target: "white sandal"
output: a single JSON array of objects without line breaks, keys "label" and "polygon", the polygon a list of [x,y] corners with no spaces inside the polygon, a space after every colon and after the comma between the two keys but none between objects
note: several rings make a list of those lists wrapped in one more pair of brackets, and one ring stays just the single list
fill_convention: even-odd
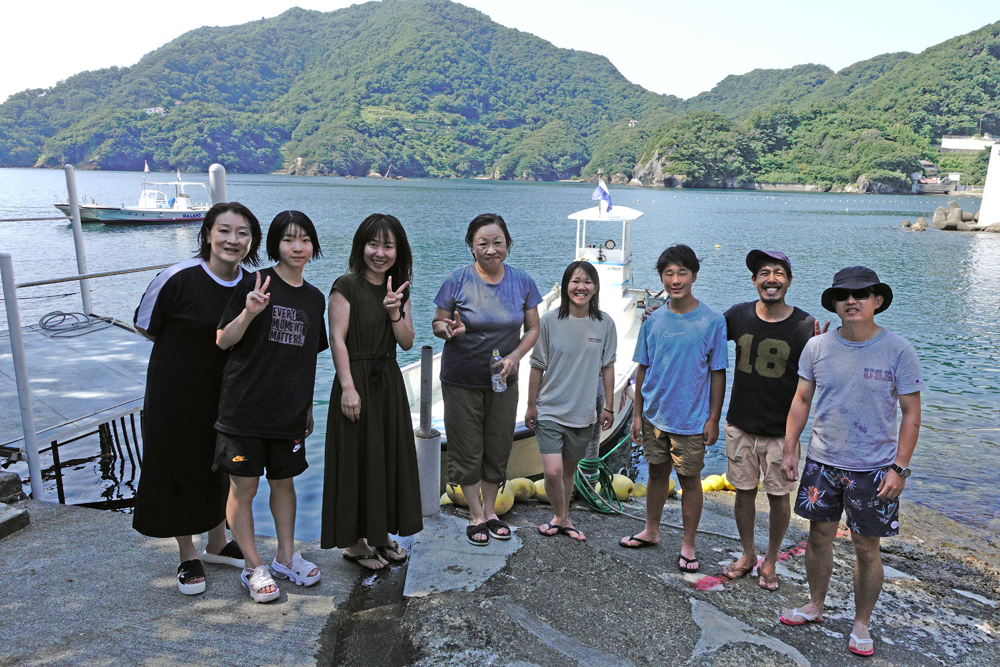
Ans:
[{"label": "white sandal", "polygon": [[[272,562],[270,569],[273,576],[282,579],[288,579],[297,585],[311,586],[317,583],[321,577],[321,573],[315,564],[302,558],[300,551],[296,551],[293,555],[290,561],[286,564],[281,564],[275,558]],[[316,574],[311,576],[309,573],[316,569]]]},{"label": "white sandal", "polygon": [[[251,598],[255,602],[260,603],[264,603],[275,600],[280,596],[280,592],[266,565],[262,565],[253,569],[249,568],[243,568],[240,577],[240,581],[243,587],[248,590]],[[267,593],[259,592],[268,586],[274,586],[274,591]]]}]

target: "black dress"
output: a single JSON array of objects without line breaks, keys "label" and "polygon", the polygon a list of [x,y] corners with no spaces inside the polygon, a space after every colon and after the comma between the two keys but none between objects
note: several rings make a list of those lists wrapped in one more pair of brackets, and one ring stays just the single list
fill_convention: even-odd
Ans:
[{"label": "black dress", "polygon": [[229,482],[225,472],[212,472],[216,435],[214,426],[217,416],[222,373],[227,354],[216,346],[216,327],[239,279],[226,283],[210,273],[203,260],[193,259],[173,266],[158,274],[147,289],[135,314],[135,324],[156,338],[148,365],[145,397],[143,435],[143,463],[135,501],[133,528],[142,534],[153,537],[174,537],[204,533],[224,521]]},{"label": "black dress", "polygon": [[332,287],[350,303],[350,317],[346,340],[352,378],[360,397],[361,411],[359,420],[352,422],[343,415],[340,405],[343,391],[339,378],[335,378],[330,401],[327,427],[321,539],[321,548],[345,548],[353,546],[363,537],[381,545],[387,533],[404,536],[415,534],[422,529],[421,503],[413,427],[403,378],[396,360],[396,341],[384,302],[386,285],[374,285],[358,274],[349,273],[337,279]]}]

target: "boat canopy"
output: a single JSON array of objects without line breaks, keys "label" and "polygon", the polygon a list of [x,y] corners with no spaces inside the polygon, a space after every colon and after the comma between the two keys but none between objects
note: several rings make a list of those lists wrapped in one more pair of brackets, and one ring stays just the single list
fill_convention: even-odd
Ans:
[{"label": "boat canopy", "polygon": [[569,215],[567,219],[579,221],[631,222],[642,216],[643,212],[628,207],[617,205],[613,205],[610,213],[605,211],[601,211],[599,206],[595,206]]}]

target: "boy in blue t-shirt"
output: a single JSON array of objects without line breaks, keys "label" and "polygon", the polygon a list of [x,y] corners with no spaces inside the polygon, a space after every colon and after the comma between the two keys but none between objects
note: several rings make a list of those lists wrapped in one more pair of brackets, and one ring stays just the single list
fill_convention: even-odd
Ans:
[{"label": "boy in blue t-shirt", "polygon": [[700,474],[704,466],[705,448],[718,440],[728,358],[725,318],[719,312],[699,302],[690,292],[701,264],[692,249],[684,244],[666,248],[657,261],[657,270],[669,299],[668,305],[651,314],[642,324],[633,359],[638,364],[631,436],[634,442],[641,443],[649,466],[645,529],[641,532],[624,538],[618,543],[625,548],[643,548],[658,544],[663,507],[668,495],[671,468],[675,469],[682,489],[682,511],[684,532],[679,555],[678,569],[686,573],[698,572],[699,566],[695,552],[695,537],[701,514],[703,499]]}]

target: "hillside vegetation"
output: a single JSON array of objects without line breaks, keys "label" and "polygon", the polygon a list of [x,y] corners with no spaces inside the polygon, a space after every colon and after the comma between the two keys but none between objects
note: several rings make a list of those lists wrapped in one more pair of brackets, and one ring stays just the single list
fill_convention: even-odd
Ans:
[{"label": "hillside vegetation", "polygon": [[[25,90],[0,105],[0,166],[49,167],[67,163],[94,169],[141,169],[145,160],[154,168],[204,171],[214,161],[232,171],[454,177],[548,180],[594,176],[599,168],[621,181],[656,182],[654,171],[686,185],[733,185],[750,180],[845,185],[875,183],[884,188],[908,188],[907,173],[920,170],[919,159],[938,159],[936,141],[944,134],[1000,133],[1000,22],[915,54],[885,54],[835,72],[822,65],[801,65],[785,70],[758,70],[724,79],[712,90],[685,101],[652,93],[627,81],[604,56],[558,48],[534,36],[493,23],[484,14],[447,0],[382,0],[327,13],[293,9],[274,18],[232,27],[195,29],[145,56],[135,66],[80,73],[49,89]],[[952,156],[945,159],[969,173],[986,170],[978,156]],[[164,115],[145,111],[160,106]]]}]

